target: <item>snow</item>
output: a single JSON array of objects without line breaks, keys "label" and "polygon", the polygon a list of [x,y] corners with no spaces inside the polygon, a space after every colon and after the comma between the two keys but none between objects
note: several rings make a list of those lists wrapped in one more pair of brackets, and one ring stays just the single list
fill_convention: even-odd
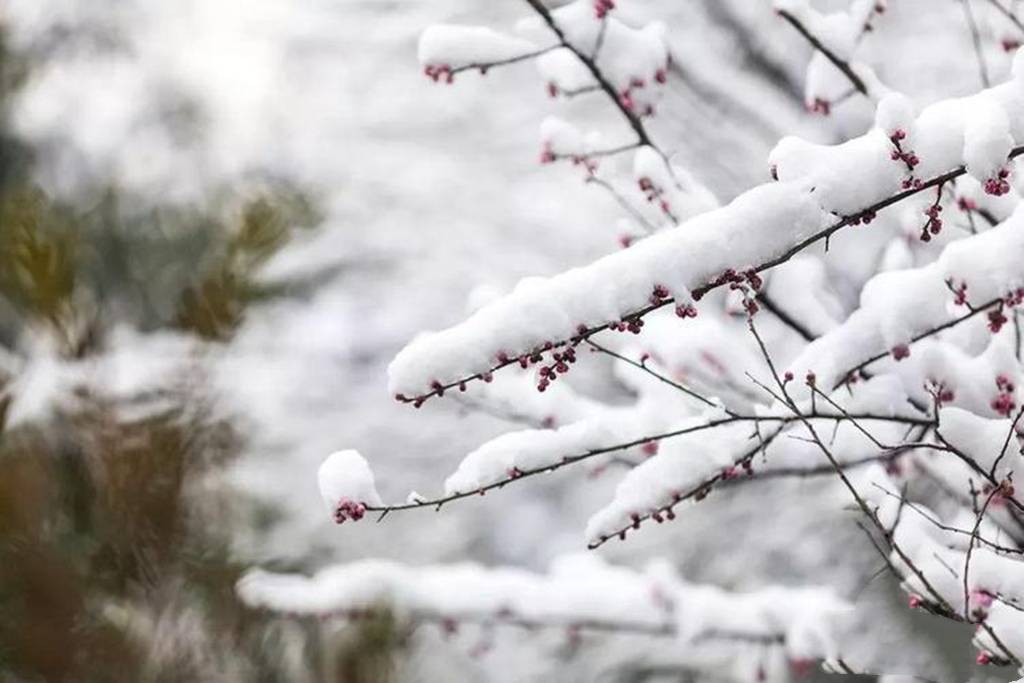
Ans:
[{"label": "snow", "polygon": [[660,206],[662,213],[671,215],[677,223],[720,207],[720,203],[713,193],[685,168],[664,159],[653,149],[648,146],[641,146],[635,153],[633,163],[633,174],[638,183],[648,185],[651,189],[645,192],[651,203]]},{"label": "snow", "polygon": [[[623,102],[638,113],[643,113],[656,106],[660,98],[665,74],[668,67],[668,48],[666,42],[666,26],[660,22],[652,22],[640,28],[634,28],[621,21],[613,13],[605,18],[604,23],[596,18],[592,0],[576,0],[551,11],[554,21],[563,31],[568,42],[583,54],[590,56],[615,90],[623,96]],[[571,91],[594,84],[593,74],[568,50],[557,50],[542,56],[537,62],[538,70],[545,81],[554,84],[560,91]],[[519,27],[521,31],[541,34],[550,33],[539,18],[531,17],[520,22]]]},{"label": "snow", "polygon": [[[799,376],[813,370],[820,380],[830,386],[844,379],[845,373],[870,358],[902,344],[908,344],[916,337],[970,312],[965,306],[957,306],[947,283],[952,282],[954,287],[966,283],[968,301],[978,307],[1014,292],[1024,284],[1024,276],[1017,265],[1024,256],[1024,212],[1018,210],[1007,220],[990,230],[949,243],[936,261],[922,267],[881,273],[868,282],[861,295],[861,306],[840,326],[808,345],[800,355],[789,364],[789,369]],[[991,382],[994,375],[983,373],[975,376],[977,381]],[[978,325],[983,324],[984,316],[978,316]]]},{"label": "snow", "polygon": [[[940,528],[935,513],[917,504],[915,514],[900,512],[898,499],[880,492],[894,492],[899,489],[884,473],[877,469],[867,473],[865,480],[873,484],[864,488],[866,497],[879,505],[882,525],[894,526],[893,541],[898,548],[890,553],[890,562],[902,573],[904,589],[911,595],[932,602],[940,599],[959,614],[965,614],[965,599],[969,601],[972,614],[979,609],[983,611],[984,623],[975,633],[975,647],[1005,657],[1008,648],[1010,653],[1020,652],[1024,612],[1015,606],[1022,598],[1024,567],[1018,556],[1001,555],[983,547],[976,548],[968,558],[967,549],[949,541],[957,537],[950,531]],[[967,582],[968,592],[965,596],[963,572],[969,572]],[[1000,646],[992,636],[992,632],[1001,642]],[[928,584],[921,580],[921,575],[927,577]],[[969,535],[974,523],[966,531]]]},{"label": "snow", "polygon": [[[557,558],[546,576],[516,569],[491,569],[468,563],[411,567],[381,560],[368,560],[327,568],[311,577],[252,571],[240,580],[236,590],[248,605],[280,613],[342,617],[365,610],[388,608],[413,621],[518,623],[534,627],[591,629],[662,633],[675,638],[677,652],[699,668],[708,668],[738,681],[762,664],[764,646],[756,640],[782,638],[782,648],[790,660],[813,660],[839,656],[839,641],[848,626],[851,606],[827,589],[814,587],[796,589],[773,587],[746,593],[732,593],[716,587],[685,582],[665,563],[655,562],[645,572],[613,567],[593,555],[573,555]],[[762,679],[770,681],[788,681],[788,668],[783,661],[782,666],[763,671]]]},{"label": "snow", "polygon": [[[56,67],[39,72],[15,113],[22,130],[52,143],[45,167],[67,181],[82,164],[129,187],[174,195],[268,165],[280,176],[314,181],[326,194],[330,225],[277,263],[305,275],[314,264],[326,282],[313,298],[254,311],[238,341],[213,358],[218,379],[253,443],[248,488],[285,507],[285,524],[260,544],[259,559],[396,556],[414,563],[470,556],[529,566],[579,542],[580,518],[612,498],[617,523],[664,500],[662,473],[684,484],[716,476],[732,451],[729,436],[664,442],[650,460],[635,448],[625,454],[642,464],[625,476],[652,476],[651,489],[630,485],[614,500],[615,471],[581,487],[576,479],[539,477],[442,514],[390,519],[385,533],[363,526],[330,534],[323,514],[309,514],[316,464],[333,443],[351,443],[374,455],[374,468],[389,490],[426,486],[476,443],[495,454],[466,468],[466,489],[505,475],[508,463],[557,463],[569,449],[609,439],[703,419],[698,409],[645,386],[655,380],[617,363],[605,374],[599,362],[538,394],[535,373],[514,366],[455,395],[558,427],[485,443],[508,425],[460,411],[457,427],[442,408],[401,415],[380,386],[383,359],[418,328],[445,326],[477,281],[497,282],[500,290],[526,273],[548,273],[592,260],[615,241],[617,208],[561,168],[535,168],[536,125],[551,110],[585,142],[629,143],[628,128],[602,125],[618,113],[602,94],[548,100],[528,67],[431,90],[409,63],[416,33],[430,21],[492,20],[506,27],[524,7],[401,3],[386,10],[350,2],[332,19],[314,3],[296,2],[305,25],[260,2],[180,3],[172,10],[147,10],[123,57],[88,68],[69,44]],[[922,157],[918,177],[966,163],[972,176],[958,179],[955,191],[1003,221],[1015,211],[1017,192],[995,198],[983,191],[1008,142],[1020,141],[1022,55],[1015,56],[1015,80],[975,97],[928,105],[977,87],[970,47],[956,4],[895,3],[876,32],[846,52],[876,98],[889,92],[869,78],[871,64],[908,98],[881,99],[874,131],[857,138],[872,122],[866,97],[835,106],[829,119],[804,117],[791,91],[830,96],[849,88],[842,76],[818,54],[801,84],[807,53],[764,4],[724,0],[703,5],[624,3],[610,16],[623,41],[637,41],[636,54],[609,41],[599,54],[620,88],[628,71],[644,77],[634,102],[657,102],[658,116],[644,121],[669,153],[673,173],[652,149],[621,155],[627,183],[659,174],[671,207],[682,224],[765,177],[764,154],[780,133],[798,133],[772,157],[784,182],[799,182],[824,214],[846,214],[899,190],[908,173],[890,158],[892,132],[905,128],[907,145]],[[880,213],[875,223],[834,234],[827,255],[816,249],[764,274],[767,293],[826,342],[809,365],[826,376],[831,356],[852,361],[889,349],[926,325],[965,313],[944,285],[941,269],[880,279],[861,298],[862,285],[879,270],[917,271],[968,235],[965,216],[945,206],[946,229],[927,246],[917,240],[924,204],[910,199]],[[851,501],[817,479],[805,488],[722,487],[707,504],[608,555],[625,564],[663,554],[722,585],[757,583],[770,575],[807,583],[827,580],[853,586],[877,567],[844,566],[833,551],[848,538],[830,524],[822,541],[785,522],[842,510]],[[873,380],[843,388],[876,410],[908,411],[907,396],[928,407],[927,381],[942,380],[956,391],[939,432],[989,464],[1010,428],[990,407],[999,374],[1021,385],[1011,324],[993,336],[983,315],[913,346],[909,359],[872,364]],[[701,299],[699,318],[678,322],[668,310],[649,315],[642,336],[604,334],[594,339],[634,358],[651,352],[651,367],[743,412],[763,401],[744,374],[765,378],[759,356],[717,292]],[[935,507],[945,522],[970,529],[969,469],[957,459],[929,452],[902,456],[892,490],[948,486]],[[903,609],[886,595],[869,610],[872,630],[899,633],[871,652],[910,670],[933,653],[929,666],[944,667],[949,653],[936,651],[925,629],[906,630]],[[212,126],[202,145],[181,149],[154,130],[149,103],[161,82],[174,83],[193,99]],[[1004,295],[1017,245],[1005,236],[983,243],[952,274],[972,277],[968,293]],[[510,47],[549,46],[551,32],[535,24],[529,40],[473,27],[439,47],[438,59],[514,56]],[[51,411],[64,387],[44,355],[29,347],[24,379],[9,386],[33,419]],[[593,84],[592,76],[568,50],[552,50],[536,60],[542,78],[566,90]],[[821,464],[820,449],[797,438],[779,437],[756,471]],[[965,538],[907,525],[902,538],[939,553],[952,567],[962,566]],[[563,324],[558,313],[530,306],[505,328],[545,340]],[[764,311],[756,319],[785,368],[804,344]],[[493,366],[496,351],[515,352],[504,335],[466,335],[460,353],[483,357],[474,367]],[[852,425],[843,424],[830,442],[840,460],[877,452]],[[1020,575],[976,548],[971,575],[991,586]],[[592,4],[558,19],[596,48]],[[996,510],[981,528],[1008,544],[1013,522]],[[767,504],[778,517],[771,534],[744,531]],[[630,292],[651,286],[638,259],[633,272],[616,273]],[[484,676],[496,680],[530,656],[486,664]],[[903,439],[905,426],[869,423],[886,443]],[[130,391],[147,364],[135,359],[118,385]],[[841,323],[860,301],[870,312],[863,327]],[[660,88],[653,77],[671,49],[670,87]],[[757,220],[729,235],[748,242],[768,225]],[[663,12],[672,31],[635,30]],[[757,678],[754,657],[736,661],[745,681]],[[994,75],[1002,76],[1011,58],[989,52]],[[838,22],[822,36],[842,48],[844,26]],[[533,298],[547,298],[550,280],[533,280]],[[38,3],[21,1],[17,14],[39,16]],[[1001,630],[1012,626],[998,606],[990,617]],[[435,373],[424,372],[411,391],[426,391]],[[34,31],[22,23],[11,38],[25,41]],[[566,298],[590,296],[590,279]],[[858,0],[846,12],[855,19],[867,6]],[[652,204],[656,227],[672,224]],[[996,232],[975,215],[981,236]],[[140,360],[172,355],[152,348]],[[689,279],[672,293],[686,300]],[[853,138],[845,147],[813,144]],[[714,189],[706,198],[690,180]],[[932,560],[928,573],[949,572]]]},{"label": "snow", "polygon": [[[811,236],[823,226],[825,218],[810,194],[789,183],[774,183],[753,189],[723,208],[697,216],[675,230],[658,233],[628,249],[604,257],[589,265],[549,278],[525,278],[510,294],[480,309],[461,324],[444,331],[420,336],[399,353],[389,367],[389,391],[414,397],[431,390],[431,383],[451,384],[471,375],[489,371],[502,351],[514,356],[534,349],[546,341],[566,339],[576,334],[580,326],[594,327],[617,320],[649,304],[655,286],[664,287],[672,295],[688,296],[688,292],[704,285],[730,268],[740,272],[783,253],[789,245]],[[750,233],[756,225],[756,237]]]},{"label": "snow", "polygon": [[321,495],[328,510],[334,515],[344,501],[349,501],[363,506],[378,507],[383,504],[375,486],[373,474],[367,462],[360,453],[354,450],[344,450],[331,453],[320,466],[317,472],[317,480]]},{"label": "snow", "polygon": [[[945,442],[962,452],[986,472],[992,471],[998,458],[999,466],[994,473],[996,482],[1008,478],[1012,481],[1024,481],[1024,458],[1019,456],[1020,445],[1014,435],[1011,420],[987,419],[958,408],[947,408],[941,412],[939,432]],[[1024,493],[1015,493],[1012,497],[1024,503]]]},{"label": "snow", "polygon": [[[758,416],[766,420],[756,434],[749,422],[728,423],[715,429],[671,438],[660,443],[658,455],[632,468],[617,485],[612,501],[590,518],[585,534],[588,543],[597,544],[638,524],[637,520],[650,518],[659,523],[666,515],[670,519],[683,511],[669,512],[683,500],[701,500],[698,491],[710,492],[718,484],[781,468],[812,468],[822,464],[821,452],[816,444],[808,441],[793,441],[792,436],[810,437],[802,424],[767,420],[786,415],[762,409]],[[880,378],[866,382],[853,398],[838,391],[832,399],[853,414],[869,413],[882,418],[907,414],[907,409],[901,406],[899,384],[890,378]],[[829,434],[829,449],[838,462],[843,463],[879,455],[884,451],[853,425],[818,419],[809,419],[818,431]],[[902,424],[871,420],[862,420],[881,443],[897,442],[907,428]],[[700,419],[691,419],[689,426],[702,423]],[[749,460],[749,469],[740,465]]]},{"label": "snow", "polygon": [[427,28],[420,37],[418,53],[420,63],[425,66],[446,66],[452,69],[461,68],[472,65],[484,65],[518,57],[537,51],[538,46],[524,39],[506,35],[486,27],[476,26],[461,26],[436,24]]},{"label": "snow", "polygon": [[559,156],[574,157],[584,157],[588,154],[601,148],[601,137],[595,135],[585,136],[579,129],[562,119],[552,116],[547,116],[541,124],[540,135],[544,148]]},{"label": "snow", "polygon": [[[722,208],[698,216],[673,231],[657,235],[632,248],[549,279],[525,279],[510,295],[481,309],[462,324],[444,332],[421,336],[400,353],[389,368],[390,390],[397,395],[414,397],[491,370],[499,353],[514,356],[531,352],[546,342],[570,339],[582,327],[600,326],[646,307],[656,286],[665,287],[670,294],[684,297],[730,268],[740,271],[768,262],[826,226],[826,213],[853,215],[895,193],[909,177],[929,177],[952,170],[965,163],[988,168],[994,153],[1002,164],[1008,151],[1004,134],[975,133],[974,115],[1004,115],[1024,97],[1024,91],[1011,82],[973,97],[947,101],[925,108],[908,133],[921,164],[909,172],[903,162],[890,159],[894,144],[881,128],[837,146],[820,146],[794,138],[784,139],[772,154],[771,163],[780,182],[754,188]],[[880,118],[885,124],[901,117],[901,101],[889,99]],[[1018,114],[1013,127],[1019,140],[1024,120]],[[951,269],[960,262],[954,255],[949,257]]]}]

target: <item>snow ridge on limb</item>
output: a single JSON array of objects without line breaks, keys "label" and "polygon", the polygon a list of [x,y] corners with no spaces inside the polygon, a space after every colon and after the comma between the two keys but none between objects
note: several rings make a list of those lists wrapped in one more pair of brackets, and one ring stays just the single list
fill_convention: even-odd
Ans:
[{"label": "snow ridge on limb", "polygon": [[891,530],[894,550],[889,557],[890,568],[900,576],[911,609],[952,609],[945,617],[977,625],[973,643],[978,650],[977,664],[1013,664],[1020,668],[1019,653],[1024,652],[1024,567],[1019,549],[982,523],[989,506],[1003,504],[1005,490],[1000,487],[978,496],[979,511],[961,510],[968,525],[945,522],[931,510],[922,505],[909,503],[898,492],[900,487],[880,468],[873,468],[865,473],[863,490],[868,499],[877,506],[879,520]]},{"label": "snow ridge on limb", "polygon": [[434,25],[427,28],[420,37],[418,49],[419,60],[426,70],[428,75],[449,76],[459,71],[474,68],[485,70],[496,64],[522,60],[541,53],[542,48],[527,40],[504,34],[489,28],[478,26]]},{"label": "snow ridge on limb", "polygon": [[[969,98],[946,101],[925,109],[917,119],[892,114],[893,105],[882,102],[879,126],[863,136],[834,147],[812,145],[789,137],[771,154],[773,173],[781,182],[755,187],[724,207],[690,219],[676,229],[660,233],[631,248],[551,278],[526,278],[512,293],[478,311],[465,322],[443,331],[420,336],[403,349],[389,366],[389,389],[399,400],[416,404],[472,379],[488,379],[490,373],[517,360],[524,364],[557,346],[577,342],[623,321],[635,321],[652,310],[674,302],[685,312],[691,297],[728,283],[736,273],[760,271],[777,264],[843,228],[871,220],[877,212],[924,191],[941,186],[971,170],[980,174],[997,167],[996,175],[985,180],[992,193],[1002,193],[1010,160],[1024,151],[1024,60],[1017,56],[1013,80]],[[977,112],[1007,122],[995,136],[970,133]]]},{"label": "snow ridge on limb", "polygon": [[814,661],[838,658],[841,653],[839,643],[849,623],[852,607],[827,589],[771,587],[747,593],[733,593],[714,586],[687,583],[665,562],[653,562],[644,572],[610,565],[591,554],[559,557],[546,575],[518,569],[489,569],[471,563],[412,567],[385,560],[366,560],[328,568],[311,577],[254,571],[241,578],[236,589],[242,600],[253,607],[286,614],[353,619],[386,609],[412,622],[433,622],[451,633],[463,625],[503,625],[534,629],[564,629],[576,639],[585,634],[612,634],[669,638],[685,664],[696,669],[712,669],[734,680],[788,681],[791,666],[810,667]]},{"label": "snow ridge on limb", "polygon": [[[664,288],[663,300],[688,301],[689,292],[706,284],[728,270],[742,272],[770,257],[780,256],[795,242],[809,238],[821,230],[827,218],[810,193],[798,184],[776,183],[757,187],[725,207],[695,217],[676,230],[660,232],[628,249],[605,256],[592,264],[548,278],[527,278],[508,295],[482,308],[463,323],[442,332],[422,335],[401,351],[388,368],[391,393],[414,397],[430,391],[432,385],[452,385],[469,375],[489,372],[496,364],[549,344],[572,338],[584,330],[605,326],[649,305],[656,287]],[[756,237],[750,234],[750,226],[757,226]]]},{"label": "snow ridge on limb", "polygon": [[[949,243],[937,260],[919,268],[881,273],[870,280],[861,293],[861,307],[838,327],[809,344],[788,368],[799,377],[812,370],[823,385],[834,386],[846,380],[850,373],[889,355],[900,361],[913,353],[913,343],[955,323],[975,317],[986,323],[993,334],[1000,332],[1007,319],[1005,311],[1019,305],[1024,294],[1024,273],[1020,266],[1024,259],[1024,210],[1018,209],[1009,219],[990,230]],[[950,383],[947,389],[956,390]]]}]

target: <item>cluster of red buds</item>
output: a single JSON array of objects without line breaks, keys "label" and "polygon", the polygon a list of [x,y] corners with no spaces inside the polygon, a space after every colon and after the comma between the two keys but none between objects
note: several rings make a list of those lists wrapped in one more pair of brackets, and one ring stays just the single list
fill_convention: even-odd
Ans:
[{"label": "cluster of red buds", "polygon": [[967,305],[967,291],[968,286],[965,280],[958,285],[951,279],[947,281],[947,285],[954,295],[954,305],[961,306]]},{"label": "cluster of red buds", "polygon": [[971,612],[972,618],[978,622],[984,621],[988,615],[988,608],[992,605],[995,596],[991,593],[983,589],[976,589],[970,592],[969,601],[975,607]]},{"label": "cluster of red buds", "polygon": [[1004,168],[998,171],[997,175],[986,180],[984,184],[984,190],[987,194],[995,196],[1003,196],[1010,192],[1011,187],[1008,181],[1010,173],[1008,169]]},{"label": "cluster of red buds", "polygon": [[814,665],[814,660],[807,658],[794,658],[789,660],[789,666],[792,673],[795,678],[805,678],[813,671]]},{"label": "cluster of red buds", "polygon": [[849,224],[854,226],[863,224],[867,225],[876,219],[877,215],[875,211],[867,210],[853,216],[849,220]]},{"label": "cluster of red buds", "polygon": [[[683,497],[682,492],[674,491],[670,494],[672,502],[667,505],[652,509],[649,513],[648,517],[660,525],[667,520],[671,521],[675,519],[676,515],[673,509],[675,505],[682,501]],[[625,540],[628,529],[639,529],[643,519],[640,513],[635,512],[630,515],[631,522],[629,527],[621,529],[617,534],[620,540]],[[703,489],[695,495],[695,499],[700,500],[707,495],[708,489]],[[610,537],[602,534],[599,538],[599,542],[603,544],[608,541]]]},{"label": "cluster of red buds", "polygon": [[544,144],[539,160],[541,164],[549,164],[553,163],[558,159],[549,142]]},{"label": "cluster of red buds", "polygon": [[622,320],[609,323],[609,329],[620,332],[630,332],[634,334],[639,334],[645,324],[642,318],[634,316],[634,317],[623,318]]},{"label": "cluster of red buds", "polygon": [[898,344],[892,348],[890,352],[894,360],[898,362],[910,357],[910,348],[908,344]]},{"label": "cluster of red buds", "polygon": [[687,302],[688,303],[680,303],[676,305],[675,312],[677,316],[684,319],[697,317],[698,311],[696,307],[691,303]]},{"label": "cluster of red buds", "polygon": [[435,82],[443,81],[449,84],[453,83],[454,77],[451,66],[447,64],[439,65],[426,65],[424,68],[424,74]]},{"label": "cluster of red buds", "polygon": [[1021,47],[1021,42],[1015,39],[1008,38],[1004,38],[1001,42],[1002,49],[1006,52],[1014,52]]},{"label": "cluster of red buds", "polygon": [[608,12],[615,8],[614,0],[594,0],[594,8],[596,19],[604,19]]},{"label": "cluster of red buds", "polygon": [[973,199],[966,197],[960,197],[957,201],[957,205],[960,211],[967,212],[976,211],[978,207],[977,203]]},{"label": "cluster of red buds", "polygon": [[[630,111],[636,111],[639,115],[648,117],[653,116],[655,112],[653,105],[649,103],[645,104],[642,110],[637,111],[637,104],[633,95],[633,91],[642,89],[646,87],[646,82],[643,78],[637,77],[632,77],[628,86],[619,93],[619,98],[620,102],[624,108]],[[659,70],[655,75],[655,80],[660,83],[664,83],[664,75],[660,81],[657,74],[665,72]]]},{"label": "cluster of red buds", "polygon": [[878,15],[884,14],[888,6],[881,0],[875,4],[872,10],[872,14],[868,18],[863,26],[863,32],[870,32],[874,30],[872,20]]},{"label": "cluster of red buds", "polygon": [[943,382],[929,379],[925,386],[925,391],[932,396],[936,405],[941,406],[950,403],[955,400],[955,392]]},{"label": "cluster of red buds", "polygon": [[659,305],[669,298],[670,298],[670,292],[664,285],[656,284],[653,289],[649,300],[652,305]]},{"label": "cluster of red buds", "polygon": [[[675,513],[671,506],[653,510],[650,516],[656,523],[661,524],[666,520],[671,521],[675,519]],[[673,497],[675,500],[682,497],[677,495]]]},{"label": "cluster of red buds", "polygon": [[559,156],[552,147],[550,142],[545,142],[538,160],[542,165],[551,164],[559,160],[559,158],[569,158],[574,166],[583,166],[588,175],[594,175],[598,167],[598,161],[591,156],[579,154]]},{"label": "cluster of red buds", "polygon": [[760,309],[756,301],[756,294],[763,286],[763,281],[759,274],[753,269],[740,272],[729,268],[713,283],[719,285],[728,283],[730,290],[737,291],[743,295],[743,307],[749,317],[753,317]]},{"label": "cluster of red buds", "polygon": [[830,101],[816,96],[814,100],[805,104],[806,110],[810,113],[817,113],[825,116],[829,116],[831,112],[831,105]]},{"label": "cluster of red buds", "polygon": [[658,199],[658,205],[661,211],[673,222],[677,222],[669,203],[664,197],[664,190],[658,186],[648,177],[645,176],[638,179],[637,183],[639,188],[644,194],[647,201],[652,203]]},{"label": "cluster of red buds", "polygon": [[908,177],[903,180],[902,185],[903,189],[919,188],[923,184],[921,180],[913,176],[913,171],[921,163],[919,158],[912,150],[903,150],[902,141],[906,139],[907,135],[905,131],[901,129],[896,129],[889,137],[890,141],[894,148],[890,155],[891,160],[903,163],[909,172]]},{"label": "cluster of red buds", "polygon": [[576,166],[581,166],[586,170],[587,175],[591,176],[595,174],[598,167],[598,161],[592,157],[583,155],[572,155],[570,158],[573,165]]},{"label": "cluster of red buds", "polygon": [[982,650],[976,655],[975,662],[979,665],[984,666],[988,665],[993,662],[993,657],[992,653],[986,650]]},{"label": "cluster of red buds", "polygon": [[738,271],[732,268],[728,268],[712,282],[712,286],[719,286],[728,283],[731,290],[742,289],[748,286],[755,291],[760,290],[763,285],[763,280],[755,270],[751,269],[743,271]]},{"label": "cluster of red buds", "polygon": [[893,477],[901,477],[903,473],[903,467],[898,457],[892,457],[885,461],[884,469],[887,474]]},{"label": "cluster of red buds", "polygon": [[335,523],[341,524],[350,519],[354,521],[360,520],[364,515],[366,511],[366,506],[362,503],[358,503],[348,498],[342,498],[335,507],[334,516]]},{"label": "cluster of red buds", "polygon": [[1009,417],[1016,407],[1016,404],[1013,397],[1014,387],[1013,383],[1004,375],[998,375],[996,378],[996,386],[999,393],[992,401],[990,405],[993,410],[1004,417]]},{"label": "cluster of red buds", "polygon": [[[404,403],[412,403],[415,408],[420,408],[430,396],[435,395],[439,397],[443,397],[447,387],[437,380],[433,380],[430,384],[431,391],[425,394],[409,397],[402,393],[398,393],[394,395],[395,400]],[[490,370],[474,376],[474,378],[478,378],[487,383],[493,382],[493,374]],[[460,392],[465,392],[467,389],[467,380],[460,380],[457,385]],[[454,383],[449,386],[455,386]]]},{"label": "cluster of red buds", "polygon": [[935,201],[924,210],[924,214],[928,219],[921,231],[920,239],[925,242],[929,242],[933,235],[938,235],[941,231],[943,223],[939,215],[943,210],[941,203],[943,186],[938,186]]},{"label": "cluster of red buds", "polygon": [[631,246],[634,240],[636,239],[635,236],[628,234],[623,234],[619,236],[618,241],[619,245],[623,248],[627,248]]},{"label": "cluster of red buds", "polygon": [[994,334],[998,333],[1008,321],[1008,319],[1003,310],[1003,306],[999,304],[999,306],[991,310],[987,314],[989,330]]},{"label": "cluster of red buds", "polygon": [[858,383],[859,381],[867,379],[868,377],[863,370],[859,369],[849,373],[843,380],[842,384],[848,387]]},{"label": "cluster of red buds", "polygon": [[537,390],[543,393],[547,389],[551,382],[555,381],[559,375],[568,373],[570,369],[570,365],[575,363],[577,359],[575,348],[569,347],[561,351],[552,352],[552,364],[539,367],[538,373],[540,378],[537,385]]},{"label": "cluster of red buds", "polygon": [[1012,482],[1012,473],[1010,478],[1004,479],[996,486],[989,484],[985,484],[982,489],[983,494],[992,496],[991,504],[997,507],[1005,503],[1006,499],[1011,499],[1015,494],[1015,488]]}]

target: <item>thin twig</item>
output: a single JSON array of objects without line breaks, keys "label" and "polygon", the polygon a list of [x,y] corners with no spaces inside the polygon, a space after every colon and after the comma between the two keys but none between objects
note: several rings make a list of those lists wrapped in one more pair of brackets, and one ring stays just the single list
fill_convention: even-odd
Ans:
[{"label": "thin twig", "polygon": [[[965,174],[965,168],[961,167],[932,178],[918,187],[903,190],[875,203],[855,214],[839,218],[835,223],[801,240],[784,252],[761,263],[749,270],[759,273],[786,262],[811,246],[826,239],[846,227],[860,221],[860,216],[866,213],[875,213]],[[492,366],[488,369],[436,387],[417,396],[404,396],[397,398],[402,402],[421,405],[423,401],[442,394],[450,389],[458,388],[470,381],[481,380],[492,373],[518,362],[518,354]],[[572,337],[552,342],[551,349],[571,345],[577,345],[597,334],[610,328],[611,323],[604,323],[582,329]],[[623,320],[639,320],[654,311],[675,303],[674,299],[670,297],[623,315]],[[716,279],[694,289],[692,293],[695,298],[700,298],[709,292],[724,286],[726,282]],[[1008,158],[1013,159],[1024,153],[1024,146],[1018,146],[1012,150]],[[526,351],[523,355],[543,354],[550,349],[539,347]],[[886,353],[870,359],[866,363],[885,357]],[[956,319],[942,328],[949,327],[961,321]]]},{"label": "thin twig", "polygon": [[849,63],[841,58],[808,30],[802,23],[786,10],[778,10],[778,14],[797,30],[814,48],[820,52],[847,78],[857,91],[864,95],[868,95],[869,91],[863,80],[853,69]]}]

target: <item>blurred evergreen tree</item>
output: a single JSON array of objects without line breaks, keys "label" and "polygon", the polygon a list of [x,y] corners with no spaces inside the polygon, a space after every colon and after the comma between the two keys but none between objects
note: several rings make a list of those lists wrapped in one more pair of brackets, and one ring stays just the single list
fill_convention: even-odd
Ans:
[{"label": "blurred evergreen tree", "polygon": [[[7,418],[16,388],[0,362],[0,681],[254,681],[309,680],[380,683],[389,679],[391,654],[400,644],[393,622],[375,620],[326,639],[323,624],[269,619],[240,606],[233,589],[244,567],[229,551],[237,509],[221,497],[215,474],[243,451],[245,440],[212,404],[198,357],[187,375],[144,396],[115,397],[95,382],[82,380],[56,413],[10,424]],[[257,271],[287,243],[295,227],[316,222],[310,201],[291,188],[273,188],[233,210],[177,207],[137,208],[112,189],[87,207],[53,199],[31,184],[32,151],[11,134],[7,121],[10,99],[25,76],[27,64],[8,51],[0,28],[0,355],[22,360],[43,348],[68,365],[103,353],[114,325],[128,325],[141,332],[176,331],[211,345],[229,343],[250,304],[282,293],[259,284]]]}]

